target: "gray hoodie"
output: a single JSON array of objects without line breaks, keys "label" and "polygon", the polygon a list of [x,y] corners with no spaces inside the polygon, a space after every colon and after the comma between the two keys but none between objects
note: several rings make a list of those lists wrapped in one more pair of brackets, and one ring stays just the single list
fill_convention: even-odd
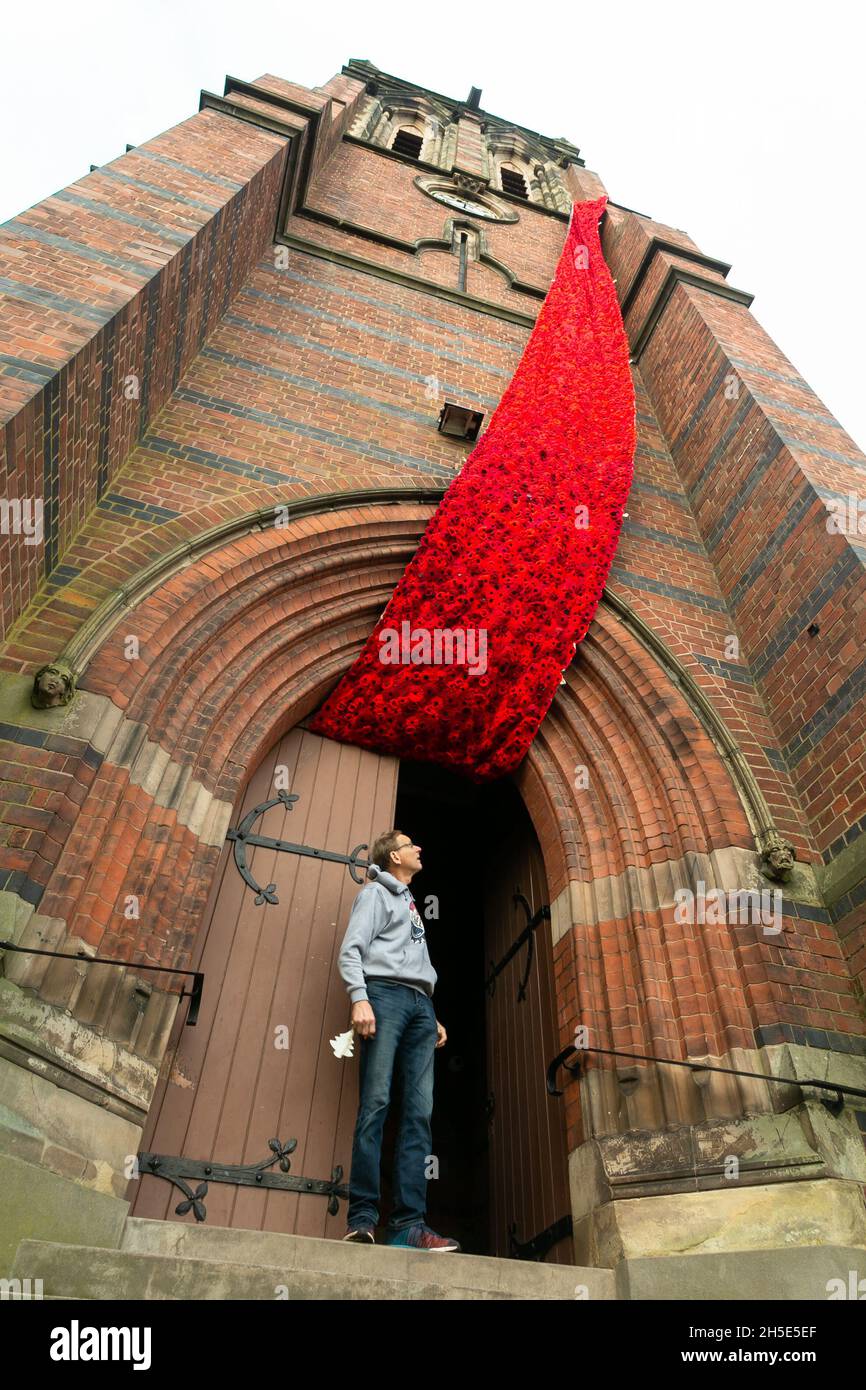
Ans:
[{"label": "gray hoodie", "polygon": [[416,929],[423,926],[410,887],[372,863],[366,871],[372,882],[365,884],[355,899],[338,958],[338,966],[352,1003],[367,999],[366,976],[386,977],[411,986],[432,997],[437,977],[427,950],[426,938],[412,939],[413,913]]}]

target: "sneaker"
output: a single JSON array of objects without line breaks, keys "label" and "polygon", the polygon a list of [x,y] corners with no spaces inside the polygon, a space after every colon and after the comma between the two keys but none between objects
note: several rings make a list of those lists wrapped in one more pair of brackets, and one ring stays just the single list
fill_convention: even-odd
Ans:
[{"label": "sneaker", "polygon": [[412,1226],[402,1228],[395,1232],[391,1232],[385,1243],[390,1246],[410,1247],[433,1252],[452,1252],[462,1250],[459,1242],[454,1239],[440,1236],[423,1222]]},{"label": "sneaker", "polygon": [[362,1244],[375,1244],[374,1229],[372,1226],[367,1226],[349,1227],[342,1240]]}]

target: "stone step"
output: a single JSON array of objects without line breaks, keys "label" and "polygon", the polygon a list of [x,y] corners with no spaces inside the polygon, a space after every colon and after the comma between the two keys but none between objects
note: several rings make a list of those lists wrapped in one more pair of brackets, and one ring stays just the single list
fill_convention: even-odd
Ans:
[{"label": "stone step", "polygon": [[10,1144],[9,1131],[0,1124],[0,1277],[6,1276],[14,1260],[20,1241],[27,1238],[75,1244],[80,1242],[118,1248],[129,1209],[129,1203],[100,1191],[87,1188],[38,1164],[4,1151],[4,1144]]},{"label": "stone step", "polygon": [[73,1301],[83,1301],[66,1295],[49,1294],[43,1293],[40,1298],[34,1295],[25,1298],[10,1293],[3,1301],[6,1302],[27,1302],[60,1301],[66,1302]]},{"label": "stone step", "polygon": [[580,1296],[595,1300],[617,1298],[612,1270],[507,1259],[454,1252],[430,1252],[379,1245],[371,1246],[306,1236],[130,1217],[125,1223],[120,1249],[131,1253],[169,1255],[236,1264],[283,1269],[286,1273],[306,1271],[367,1278],[371,1276],[403,1282],[436,1282],[497,1291],[511,1298],[575,1299]]},{"label": "stone step", "polygon": [[63,1244],[24,1239],[17,1252],[12,1276],[42,1279],[45,1297],[54,1299],[123,1300],[302,1300],[470,1300],[541,1299],[553,1296],[538,1285],[521,1293],[461,1281],[457,1255],[453,1255],[450,1274],[433,1255],[426,1258],[430,1278],[425,1279],[420,1269],[411,1278],[389,1277],[366,1270],[314,1270],[310,1268],[243,1264],[220,1259],[205,1259]]}]

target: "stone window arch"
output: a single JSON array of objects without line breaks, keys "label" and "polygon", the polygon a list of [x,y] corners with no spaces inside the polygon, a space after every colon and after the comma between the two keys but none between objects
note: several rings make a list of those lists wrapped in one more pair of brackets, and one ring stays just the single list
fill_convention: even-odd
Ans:
[{"label": "stone window arch", "polygon": [[[454,133],[437,114],[419,101],[398,101],[383,94],[369,97],[367,106],[353,122],[352,134],[379,147],[391,150],[402,153],[423,163],[444,167],[452,153],[451,148],[455,143]],[[421,144],[416,155],[415,148],[419,139]]]},{"label": "stone window arch", "polygon": [[532,153],[522,140],[508,139],[491,141],[491,163],[493,167],[493,181],[497,189],[509,195],[530,203],[538,203],[544,205],[545,201],[534,175],[534,163]]},{"label": "stone window arch", "polygon": [[540,149],[533,149],[522,137],[512,134],[498,137],[489,131],[487,137],[494,184],[499,191],[527,202],[558,211],[569,211],[571,203],[556,162]]}]

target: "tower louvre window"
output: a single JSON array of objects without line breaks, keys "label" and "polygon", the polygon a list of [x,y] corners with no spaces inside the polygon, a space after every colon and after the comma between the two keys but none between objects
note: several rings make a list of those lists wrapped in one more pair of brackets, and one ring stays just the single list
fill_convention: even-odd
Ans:
[{"label": "tower louvre window", "polygon": [[503,191],[522,198],[528,200],[528,189],[522,174],[505,168],[501,168],[501,178]]},{"label": "tower louvre window", "polygon": [[397,152],[418,159],[421,152],[423,141],[422,136],[413,131],[406,129],[400,129],[394,138],[391,148]]}]

